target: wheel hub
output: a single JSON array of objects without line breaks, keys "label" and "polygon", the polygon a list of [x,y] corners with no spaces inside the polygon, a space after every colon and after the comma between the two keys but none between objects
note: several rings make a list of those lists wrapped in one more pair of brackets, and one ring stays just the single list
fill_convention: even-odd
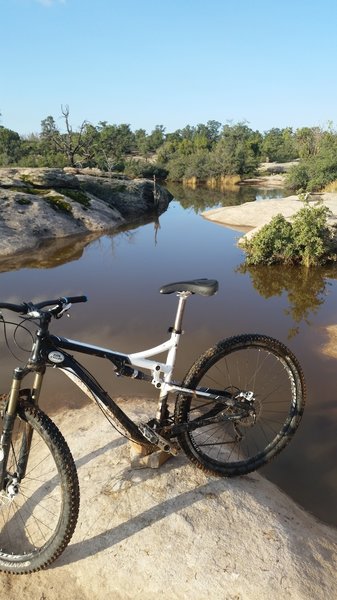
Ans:
[{"label": "wheel hub", "polygon": [[19,485],[19,481],[17,477],[15,476],[10,479],[10,480],[7,484],[5,489],[5,493],[6,493],[8,499],[11,500],[16,497],[19,493],[20,489]]},{"label": "wheel hub", "polygon": [[247,427],[251,427],[255,425],[257,420],[260,418],[262,407],[261,402],[255,397],[253,392],[249,391],[245,392],[242,391],[235,397],[245,403],[247,407],[247,413],[239,422],[240,426]]}]

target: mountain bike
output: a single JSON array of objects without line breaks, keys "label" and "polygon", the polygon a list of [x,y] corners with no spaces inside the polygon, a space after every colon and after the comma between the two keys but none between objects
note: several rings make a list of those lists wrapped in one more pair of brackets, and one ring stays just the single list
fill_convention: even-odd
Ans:
[{"label": "mountain bike", "polygon": [[[32,347],[26,364],[15,368],[9,394],[2,394],[0,430],[0,570],[13,573],[29,573],[47,567],[63,552],[70,540],[76,525],[79,508],[79,483],[75,464],[67,443],[57,427],[39,406],[42,383],[48,368],[56,368],[67,376],[95,401],[119,432],[148,452],[157,451],[175,455],[182,450],[194,465],[209,473],[228,477],[244,475],[265,465],[287,445],[299,425],[305,402],[305,386],[301,367],[292,352],[282,343],[266,335],[246,334],[222,340],[201,355],[180,383],[173,380],[176,353],[182,333],[182,323],[186,301],[193,295],[211,296],[218,291],[218,281],[209,279],[196,279],[163,285],[161,294],[177,294],[178,302],[174,324],[169,330],[168,339],[156,347],[129,354],[54,335],[49,330],[52,318],[60,319],[73,305],[88,300],[85,296],[66,297],[34,303],[26,302],[20,304],[0,303],[0,309],[21,314],[18,328],[27,326],[27,320],[33,323]],[[104,389],[93,375],[74,357],[73,352],[98,357],[111,362],[116,376],[127,377],[152,384],[159,394],[155,415],[149,421],[137,423],[130,419]],[[6,327],[11,321],[0,312],[7,341]],[[22,384],[28,375],[32,381],[27,388]],[[175,395],[172,409],[168,400],[171,394]],[[165,354],[167,359],[159,362],[155,357]]]}]

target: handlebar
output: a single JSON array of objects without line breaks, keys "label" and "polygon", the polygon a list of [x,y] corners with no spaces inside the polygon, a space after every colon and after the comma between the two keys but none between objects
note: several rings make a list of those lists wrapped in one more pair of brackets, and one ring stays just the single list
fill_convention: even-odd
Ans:
[{"label": "handlebar", "polygon": [[21,304],[5,303],[0,303],[0,310],[3,309],[8,310],[25,315],[29,315],[37,317],[38,314],[35,315],[32,313],[37,312],[37,313],[43,308],[50,306],[54,307],[46,311],[56,317],[63,310],[65,306],[77,303],[86,302],[88,298],[85,296],[71,296],[67,297],[61,297],[57,299],[52,300],[48,300],[37,303],[25,302]]},{"label": "handlebar", "polygon": [[0,309],[4,309],[23,314],[26,314],[28,307],[28,305],[26,304],[16,305],[17,304],[7,303],[0,303]]}]

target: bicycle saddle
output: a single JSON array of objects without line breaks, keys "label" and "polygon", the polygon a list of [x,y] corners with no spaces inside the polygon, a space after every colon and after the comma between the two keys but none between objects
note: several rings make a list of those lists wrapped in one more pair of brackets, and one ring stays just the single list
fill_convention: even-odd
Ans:
[{"label": "bicycle saddle", "polygon": [[216,293],[218,289],[218,281],[204,278],[205,279],[197,279],[172,283],[162,286],[159,293],[166,294],[170,294],[176,292],[189,292],[193,294],[198,294],[204,296],[210,296]]}]

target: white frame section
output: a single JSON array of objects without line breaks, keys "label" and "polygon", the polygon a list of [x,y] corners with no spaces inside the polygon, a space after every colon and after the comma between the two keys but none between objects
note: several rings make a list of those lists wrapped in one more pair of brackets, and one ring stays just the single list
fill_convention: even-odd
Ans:
[{"label": "white frame section", "polygon": [[[175,363],[176,353],[179,344],[180,334],[172,333],[171,338],[165,342],[157,346],[140,352],[129,354],[127,355],[132,365],[141,369],[146,369],[151,371],[153,379],[152,383],[158,387],[160,387],[156,384],[161,382],[160,377],[160,373],[164,373],[164,382],[168,383],[170,382]],[[166,362],[162,362],[151,360],[149,358],[165,352],[167,352]]]}]

